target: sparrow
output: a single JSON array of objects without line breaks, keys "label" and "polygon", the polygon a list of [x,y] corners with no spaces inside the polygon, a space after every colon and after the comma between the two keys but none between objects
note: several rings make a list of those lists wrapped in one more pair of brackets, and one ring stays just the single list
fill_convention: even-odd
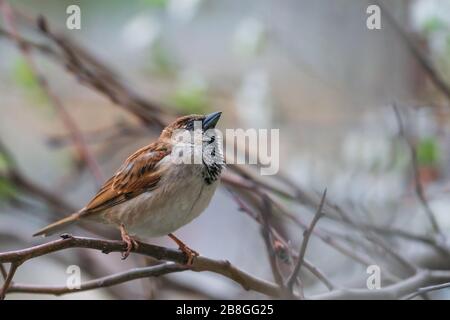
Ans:
[{"label": "sparrow", "polygon": [[[223,166],[223,156],[218,137],[214,133],[214,129],[222,113],[216,112],[207,115],[191,115],[180,117],[163,129],[158,139],[129,156],[118,170],[100,189],[84,208],[36,232],[33,236],[49,236],[79,221],[93,221],[119,228],[122,240],[126,243],[126,250],[121,254],[124,260],[133,249],[139,246],[137,239],[143,237],[158,237],[168,235],[188,257],[187,264],[192,264],[194,257],[199,255],[174,235],[174,231],[187,224],[200,215],[208,205],[218,185]],[[200,161],[180,161],[180,155],[189,160],[200,152]],[[196,131],[200,127],[200,145],[195,141]],[[182,132],[183,139],[178,138]]]}]

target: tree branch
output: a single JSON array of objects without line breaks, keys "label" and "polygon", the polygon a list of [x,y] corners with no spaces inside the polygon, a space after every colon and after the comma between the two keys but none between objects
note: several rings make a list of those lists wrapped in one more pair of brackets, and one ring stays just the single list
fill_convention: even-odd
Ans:
[{"label": "tree branch", "polygon": [[306,251],[309,239],[315,226],[318,221],[324,214],[322,210],[325,202],[326,194],[327,191],[326,188],[322,196],[321,201],[317,210],[310,224],[309,228],[304,231],[304,237],[300,249],[298,260],[291,274],[288,279],[287,283],[287,287],[292,293],[294,284],[304,262],[304,258]]},{"label": "tree branch", "polygon": [[316,300],[374,300],[399,299],[420,288],[431,283],[437,283],[450,280],[450,271],[444,270],[437,270],[431,271],[427,270],[423,270],[406,279],[380,289],[343,289],[335,290],[331,292],[317,295],[310,297],[310,299]]},{"label": "tree branch", "polygon": [[450,282],[448,282],[442,284],[424,287],[420,288],[415,292],[409,295],[408,295],[403,299],[408,300],[409,300],[413,299],[418,296],[422,295],[429,292],[438,290],[445,289],[450,287]]},{"label": "tree branch", "polygon": [[[54,240],[44,244],[20,250],[0,253],[0,263],[22,263],[28,260],[59,251],[71,248],[86,248],[98,250],[104,253],[117,252],[124,252],[126,245],[121,241],[105,240],[72,236],[65,234],[62,239]],[[232,280],[239,284],[246,290],[251,290],[274,297],[280,297],[280,289],[277,285],[262,279],[257,278],[241,270],[234,266],[228,261],[219,261],[200,256],[195,258],[190,270],[198,272],[208,271],[219,274]],[[180,251],[152,245],[144,243],[140,243],[139,247],[134,251],[135,253],[152,257],[158,260],[162,260],[171,261],[180,264],[185,264],[187,260],[186,255]]]},{"label": "tree branch", "polygon": [[12,282],[13,276],[14,278],[15,273],[22,262],[23,261],[18,260],[11,263],[10,268],[8,272],[3,285],[1,289],[0,290],[0,300],[3,300],[5,297],[6,293],[8,290]]},{"label": "tree branch", "polygon": [[171,273],[189,270],[185,266],[173,263],[164,263],[154,266],[130,269],[126,271],[103,277],[82,283],[79,288],[71,288],[67,286],[40,286],[24,284],[19,284],[15,283],[11,285],[7,291],[9,293],[27,293],[44,294],[61,295],[65,294],[91,290],[100,288],[104,288],[112,286],[142,278],[155,277]]},{"label": "tree branch", "polygon": [[284,281],[280,269],[278,265],[277,253],[274,247],[273,240],[273,236],[271,230],[271,225],[269,221],[272,215],[272,207],[270,202],[269,202],[266,197],[262,199],[263,202],[261,210],[261,221],[262,219],[261,228],[261,232],[266,248],[268,254],[273,276],[276,283],[282,288],[284,288]]},{"label": "tree branch", "polygon": [[373,0],[381,9],[382,13],[398,35],[400,39],[404,44],[408,50],[418,63],[425,71],[429,76],[431,80],[438,89],[450,100],[450,87],[434,67],[433,64],[426,56],[417,46],[414,41],[408,33],[402,27],[396,20],[388,10],[386,10],[379,0]]},{"label": "tree branch", "polygon": [[411,158],[414,177],[415,188],[415,192],[430,222],[432,227],[436,234],[442,235],[442,233],[433,211],[431,209],[426,198],[420,178],[419,167],[417,160],[417,153],[416,148],[414,144],[409,137],[404,127],[401,115],[396,104],[394,102],[393,107],[395,113],[399,128],[400,135],[402,136],[407,144],[410,151]]}]

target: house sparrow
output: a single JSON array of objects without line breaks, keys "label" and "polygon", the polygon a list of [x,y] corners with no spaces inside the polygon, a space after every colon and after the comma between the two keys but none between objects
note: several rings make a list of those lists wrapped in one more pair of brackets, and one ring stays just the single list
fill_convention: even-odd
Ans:
[{"label": "house sparrow", "polygon": [[[175,236],[173,232],[191,221],[202,213],[209,203],[218,185],[218,180],[223,167],[223,157],[217,138],[214,134],[206,134],[214,129],[221,115],[221,111],[206,115],[190,115],[179,118],[163,130],[158,140],[140,149],[130,156],[113,176],[104,184],[90,202],[81,210],[38,231],[34,236],[40,235],[47,236],[63,229],[69,225],[81,220],[99,222],[117,227],[120,231],[122,239],[127,245],[126,250],[122,256],[123,260],[127,257],[132,249],[138,245],[135,237],[155,237],[167,235],[176,242],[179,247],[188,257],[188,264],[192,264],[193,258],[199,254],[191,249]],[[178,132],[187,133],[191,136],[196,136],[197,132],[193,129],[198,126],[200,130],[200,149],[192,139],[177,141]],[[180,162],[173,154],[189,157],[198,153],[198,148],[201,152],[201,160],[193,163]],[[208,157],[207,149],[214,157]]]}]

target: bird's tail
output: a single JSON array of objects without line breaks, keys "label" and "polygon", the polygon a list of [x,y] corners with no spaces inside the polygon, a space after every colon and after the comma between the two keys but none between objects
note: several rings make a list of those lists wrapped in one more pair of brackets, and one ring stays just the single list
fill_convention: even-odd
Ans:
[{"label": "bird's tail", "polygon": [[80,216],[80,212],[79,212],[71,214],[67,217],[57,221],[45,227],[34,234],[33,235],[33,236],[37,236],[41,235],[45,237],[53,234],[58,231],[59,231],[72,224],[78,220]]}]

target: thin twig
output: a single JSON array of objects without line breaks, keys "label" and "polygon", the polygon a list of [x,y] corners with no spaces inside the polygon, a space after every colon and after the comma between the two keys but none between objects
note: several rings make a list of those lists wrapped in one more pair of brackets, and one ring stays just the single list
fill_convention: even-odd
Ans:
[{"label": "thin twig", "polygon": [[317,267],[311,263],[308,259],[304,258],[303,260],[303,264],[304,264],[306,269],[308,270],[316,277],[326,286],[329,291],[332,291],[338,288],[339,286],[337,285],[331,280]]},{"label": "thin twig", "polygon": [[380,226],[365,224],[364,228],[371,230],[379,234],[385,235],[391,237],[397,237],[406,240],[418,242],[432,247],[450,257],[450,251],[448,247],[439,239],[432,237],[411,232],[396,228],[388,226]]},{"label": "thin twig", "polygon": [[0,264],[0,272],[4,280],[6,280],[7,276],[7,272],[3,264]]},{"label": "thin twig", "polygon": [[[364,266],[369,265],[373,263],[367,259],[367,257],[360,254],[351,248],[338,241],[327,232],[325,232],[320,228],[314,228],[313,233],[317,237],[326,244],[338,252],[347,257]],[[300,219],[295,215],[291,212],[288,211],[286,207],[279,202],[272,198],[271,200],[280,212],[294,223],[303,229],[307,229],[308,227],[307,223]]]},{"label": "thin twig", "polygon": [[354,219],[343,210],[339,207],[335,207],[337,213],[338,213],[343,221],[351,226],[356,230],[363,234],[364,237],[376,246],[382,249],[393,258],[397,260],[406,270],[413,274],[417,272],[419,268],[413,263],[404,257],[402,253],[398,252],[394,249],[375,233],[369,229],[365,228],[365,224],[362,224]]},{"label": "thin twig", "polygon": [[421,182],[420,173],[417,161],[417,154],[415,146],[409,142],[411,155],[413,171],[414,171],[415,190],[418,198],[423,208],[429,219],[433,229],[437,234],[442,234],[440,227],[435,217],[434,213],[431,209],[425,195],[423,187]]},{"label": "thin twig", "polygon": [[273,242],[273,237],[271,233],[271,228],[270,219],[272,215],[272,207],[270,201],[263,197],[262,202],[263,200],[261,211],[262,224],[261,231],[268,254],[273,276],[276,283],[282,288],[284,288],[284,281],[278,263],[277,254],[274,248]]},{"label": "thin twig", "polygon": [[286,287],[292,292],[294,284],[301,269],[302,265],[304,262],[304,258],[306,251],[309,239],[315,226],[318,221],[324,214],[322,210],[324,205],[326,196],[327,190],[325,189],[323,194],[318,208],[310,224],[309,228],[304,231],[303,240],[300,249],[298,260],[292,272],[287,281]]},{"label": "thin twig", "polygon": [[403,299],[408,300],[414,299],[414,298],[429,292],[438,290],[445,289],[450,287],[450,282],[447,282],[447,283],[436,285],[429,286],[420,288],[415,292],[408,295]]},{"label": "thin twig", "polygon": [[164,263],[155,266],[136,268],[114,274],[96,279],[81,283],[79,287],[71,288],[66,285],[62,286],[45,286],[22,284],[15,283],[10,286],[7,293],[24,293],[45,294],[60,295],[96,289],[101,288],[105,288],[138,279],[161,276],[166,274],[188,270],[189,269],[185,266],[173,263]]},{"label": "thin twig", "polygon": [[349,288],[335,290],[327,293],[317,295],[310,297],[310,299],[329,300],[374,300],[399,299],[409,294],[418,290],[418,288],[432,284],[442,283],[444,281],[448,282],[450,278],[450,272],[446,270],[422,270],[414,275],[398,282],[381,288],[376,290],[368,289],[347,289]]},{"label": "thin twig", "polygon": [[419,166],[417,160],[417,153],[416,148],[414,144],[409,137],[405,129],[400,112],[396,104],[392,104],[395,113],[399,128],[399,131],[402,135],[408,146],[410,151],[411,158],[414,177],[415,188],[415,192],[428,218],[433,229],[436,234],[441,235],[442,233],[433,211],[432,211],[426,198],[424,190],[421,182]]},{"label": "thin twig", "polygon": [[0,300],[3,300],[5,297],[7,290],[8,292],[9,287],[11,284],[16,271],[21,264],[23,262],[20,260],[16,260],[18,261],[11,262],[10,268],[8,272],[3,285],[1,289],[0,290]]},{"label": "thin twig", "polygon": [[446,82],[440,75],[438,71],[434,68],[433,64],[426,56],[417,46],[414,41],[411,37],[396,20],[391,14],[378,0],[373,0],[380,8],[383,15],[393,28],[395,32],[399,35],[400,40],[404,43],[406,47],[412,55],[417,61],[419,65],[423,68],[437,88],[450,100],[450,87]]},{"label": "thin twig", "polygon": [[[269,225],[271,235],[278,244],[279,242],[278,250],[283,250],[287,256],[282,259],[282,260],[290,263],[292,258],[296,258],[295,253],[291,252],[292,250],[288,244],[287,240],[283,238],[283,236],[276,231],[273,227]],[[338,286],[331,281],[319,268],[306,259],[304,259],[304,263],[307,270],[310,272],[330,290],[337,288]],[[239,195],[231,190],[231,188],[226,188],[230,193],[235,201],[239,205],[239,209],[247,214],[258,223],[262,225],[262,219],[261,215],[254,212],[252,208],[243,201]],[[273,200],[268,197],[266,199],[270,200],[272,204],[276,204]],[[363,262],[364,266],[371,264]],[[278,252],[276,256],[279,256]]]},{"label": "thin twig", "polygon": [[17,162],[12,153],[0,139],[0,154],[7,160],[7,168],[6,172],[0,172],[0,178],[7,180],[21,191],[34,197],[44,202],[51,207],[61,213],[66,213],[73,212],[76,210],[58,196],[38,185],[31,181],[22,174]]}]

